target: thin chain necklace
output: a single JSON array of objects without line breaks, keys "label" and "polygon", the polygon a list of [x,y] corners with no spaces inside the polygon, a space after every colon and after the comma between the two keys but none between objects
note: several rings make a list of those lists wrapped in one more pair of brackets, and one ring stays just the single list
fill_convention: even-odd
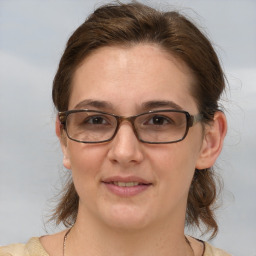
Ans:
[{"label": "thin chain necklace", "polygon": [[[65,256],[66,243],[67,237],[72,228],[70,228],[66,233],[64,236],[63,245],[63,256]],[[187,244],[188,244],[192,251],[193,255],[194,256],[195,256],[194,251],[189,240],[188,240],[186,236],[185,235],[185,240]]]},{"label": "thin chain necklace", "polygon": [[195,254],[190,242],[185,235],[185,240],[186,242],[189,246],[193,254],[193,256],[195,256]]},{"label": "thin chain necklace", "polygon": [[63,256],[65,256],[66,240],[68,235],[72,228],[70,228],[66,233],[64,236],[63,245]]}]

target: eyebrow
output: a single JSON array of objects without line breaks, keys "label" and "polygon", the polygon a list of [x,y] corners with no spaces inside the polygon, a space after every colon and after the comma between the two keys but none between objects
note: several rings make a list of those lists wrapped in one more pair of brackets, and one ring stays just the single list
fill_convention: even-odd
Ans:
[{"label": "eyebrow", "polygon": [[87,99],[85,100],[84,100],[80,102],[76,105],[74,109],[84,109],[89,107],[93,107],[97,108],[102,109],[102,108],[113,109],[113,105],[109,102],[100,100]]},{"label": "eyebrow", "polygon": [[[183,110],[183,108],[174,102],[173,101],[163,100],[151,100],[153,101],[149,101],[142,103],[141,107],[141,111],[145,112],[148,111],[158,108],[169,108],[177,110]],[[98,100],[88,99],[87,99],[80,102],[76,105],[74,109],[86,109],[92,107],[100,109],[108,109],[112,111],[114,110],[113,104],[107,101]]]},{"label": "eyebrow", "polygon": [[171,108],[177,110],[183,110],[183,108],[174,102],[173,101],[161,100],[155,100],[151,101],[145,102],[142,104],[142,106],[143,111],[148,111],[157,108]]}]

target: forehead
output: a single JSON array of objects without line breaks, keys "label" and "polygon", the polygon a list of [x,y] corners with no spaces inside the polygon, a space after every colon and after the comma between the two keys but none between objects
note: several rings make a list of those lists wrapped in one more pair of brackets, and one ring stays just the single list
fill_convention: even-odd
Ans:
[{"label": "forehead", "polygon": [[132,105],[137,107],[144,102],[157,100],[162,101],[172,101],[179,105],[181,104],[182,108],[195,107],[195,102],[192,97],[190,91],[194,80],[188,67],[182,62],[178,60],[155,45],[145,44],[134,45],[136,46],[124,47],[115,46],[109,47],[103,47],[97,50],[85,59],[77,69],[74,74],[71,95],[69,105],[69,109],[73,108],[80,102],[86,100],[96,100],[109,101],[116,108],[120,107],[124,105],[128,108]]}]

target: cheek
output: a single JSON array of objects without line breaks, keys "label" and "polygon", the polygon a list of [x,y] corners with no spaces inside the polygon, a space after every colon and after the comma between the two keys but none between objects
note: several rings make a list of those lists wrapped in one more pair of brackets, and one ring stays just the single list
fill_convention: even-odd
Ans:
[{"label": "cheek", "polygon": [[155,148],[155,152],[151,152],[151,155],[155,157],[151,160],[151,165],[154,166],[153,169],[157,170],[157,175],[159,180],[165,181],[164,185],[168,186],[172,186],[174,190],[182,191],[183,189],[188,190],[193,177],[197,159],[200,151],[200,143],[193,141],[188,141],[184,140],[184,141],[178,143],[166,145],[163,147]]},{"label": "cheek", "polygon": [[91,181],[97,181],[100,172],[100,168],[102,163],[103,160],[104,162],[105,155],[104,150],[102,150],[97,144],[97,146],[79,143],[73,142],[71,142],[68,146],[69,157],[73,178],[75,185],[89,183],[92,184]]}]

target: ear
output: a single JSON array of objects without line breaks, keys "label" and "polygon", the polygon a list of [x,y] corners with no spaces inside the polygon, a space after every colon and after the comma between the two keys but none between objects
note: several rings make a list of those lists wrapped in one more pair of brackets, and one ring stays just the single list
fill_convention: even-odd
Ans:
[{"label": "ear", "polygon": [[71,165],[68,151],[67,146],[67,138],[65,134],[64,133],[63,126],[60,122],[58,115],[56,118],[55,126],[55,130],[56,134],[59,139],[63,154],[63,164],[66,169],[71,169]]},{"label": "ear", "polygon": [[224,140],[227,130],[227,123],[226,118],[223,112],[219,111],[217,111],[214,116],[214,117],[213,121],[206,125],[205,128],[203,141],[199,157],[198,157],[196,165],[196,169],[204,169],[209,168],[213,166],[222,149]]}]

